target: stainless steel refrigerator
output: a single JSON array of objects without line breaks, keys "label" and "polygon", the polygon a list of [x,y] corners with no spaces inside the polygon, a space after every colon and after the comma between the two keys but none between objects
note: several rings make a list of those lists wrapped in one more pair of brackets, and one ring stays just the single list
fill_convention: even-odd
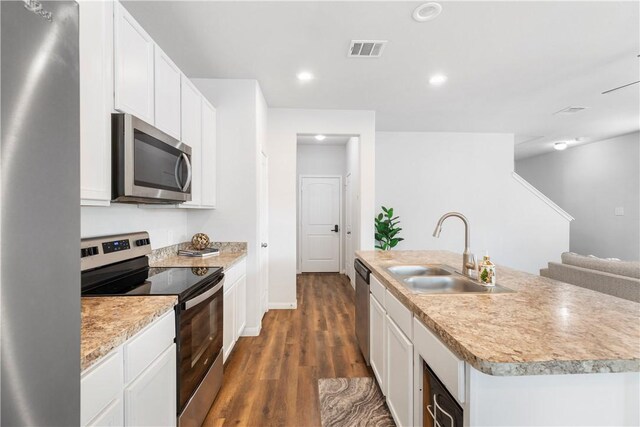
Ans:
[{"label": "stainless steel refrigerator", "polygon": [[1,312],[1,424],[9,426],[30,425],[79,425],[80,418],[80,190],[78,5],[69,1],[2,1],[0,10],[1,96],[1,230],[0,298]]}]

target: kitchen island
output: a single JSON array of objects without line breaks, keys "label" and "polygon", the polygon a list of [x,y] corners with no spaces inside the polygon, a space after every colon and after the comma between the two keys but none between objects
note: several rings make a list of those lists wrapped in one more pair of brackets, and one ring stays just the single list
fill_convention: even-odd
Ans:
[{"label": "kitchen island", "polygon": [[501,266],[497,268],[497,283],[514,291],[510,293],[482,294],[414,294],[385,268],[395,265],[444,264],[460,271],[462,255],[441,251],[362,251],[356,255],[372,272],[372,293],[375,289],[374,281],[384,287],[388,301],[401,303],[413,315],[413,327],[403,330],[416,349],[411,401],[414,423],[422,425],[422,384],[419,372],[423,360],[431,365],[429,358],[440,351],[425,345],[423,336],[434,336],[434,346],[443,345],[460,363],[442,366],[460,366],[460,373],[436,372],[438,376],[454,378],[456,383],[448,386],[464,410],[465,425],[497,425],[594,424],[637,425],[640,420],[640,304]]}]

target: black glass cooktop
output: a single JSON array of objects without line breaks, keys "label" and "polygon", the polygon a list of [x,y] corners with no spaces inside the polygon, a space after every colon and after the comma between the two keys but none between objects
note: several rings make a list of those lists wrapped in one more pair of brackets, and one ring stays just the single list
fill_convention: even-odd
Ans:
[{"label": "black glass cooktop", "polygon": [[82,296],[113,296],[136,295],[177,295],[181,301],[216,281],[222,273],[222,267],[200,268],[184,268],[150,269],[145,262],[133,260],[82,273]]}]

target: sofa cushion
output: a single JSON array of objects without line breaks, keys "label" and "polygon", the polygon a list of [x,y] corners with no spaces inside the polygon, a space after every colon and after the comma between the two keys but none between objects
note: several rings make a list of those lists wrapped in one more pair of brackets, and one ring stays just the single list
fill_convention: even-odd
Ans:
[{"label": "sofa cushion", "polygon": [[640,279],[640,262],[628,261],[620,261],[604,259],[592,256],[584,256],[570,252],[566,252],[561,255],[562,262],[565,264],[609,273],[624,276]]},{"label": "sofa cushion", "polygon": [[544,276],[560,281],[589,289],[636,302],[640,302],[640,279],[637,279],[595,270],[558,263],[550,262]]}]

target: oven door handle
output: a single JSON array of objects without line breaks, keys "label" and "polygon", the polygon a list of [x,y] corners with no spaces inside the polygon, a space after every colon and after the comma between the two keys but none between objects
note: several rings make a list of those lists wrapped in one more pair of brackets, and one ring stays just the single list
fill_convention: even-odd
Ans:
[{"label": "oven door handle", "polygon": [[221,290],[224,284],[224,279],[222,279],[217,285],[210,289],[185,302],[184,309],[187,310],[199,304],[212,296],[216,293]]}]

